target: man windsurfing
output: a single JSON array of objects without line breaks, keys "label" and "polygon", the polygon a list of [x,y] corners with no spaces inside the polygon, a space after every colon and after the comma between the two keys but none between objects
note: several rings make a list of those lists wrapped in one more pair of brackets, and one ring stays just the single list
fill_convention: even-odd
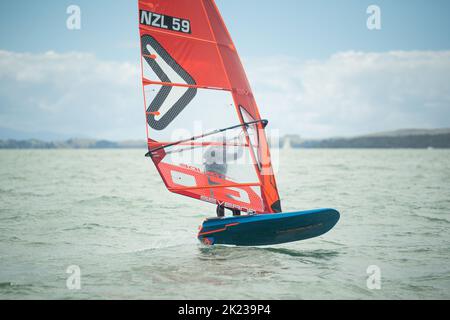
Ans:
[{"label": "man windsurfing", "polygon": [[[227,161],[230,160],[236,161],[238,159],[242,156],[243,152],[242,148],[237,147],[233,148],[235,152],[228,152],[225,142],[223,146],[212,146],[207,149],[204,154],[203,158],[204,171],[207,173],[213,173],[225,179],[227,174],[228,166]],[[216,213],[218,217],[225,217],[225,207],[222,205],[218,205],[216,209]],[[227,208],[232,211],[233,216],[238,216],[241,214],[240,210]],[[215,182],[211,181],[208,176],[208,182],[211,184],[215,184]]]}]

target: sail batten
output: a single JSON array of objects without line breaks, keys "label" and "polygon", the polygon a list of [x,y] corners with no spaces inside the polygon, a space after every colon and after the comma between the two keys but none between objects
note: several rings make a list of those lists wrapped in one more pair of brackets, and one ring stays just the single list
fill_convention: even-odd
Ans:
[{"label": "sail batten", "polygon": [[193,187],[175,188],[169,188],[170,191],[175,191],[192,190],[207,189],[224,188],[237,187],[241,187],[262,186],[261,184],[257,183],[246,183],[248,184],[241,183],[243,184],[233,183],[235,184],[218,185]]},{"label": "sail batten", "polygon": [[253,94],[231,37],[213,0],[139,0],[139,19],[141,42],[141,66],[149,153],[168,190],[182,195],[248,212],[267,213],[280,211],[278,193],[270,160],[270,155],[264,130],[267,121],[261,119]]},{"label": "sail batten", "polygon": [[154,81],[143,78],[142,82],[144,86],[155,85],[172,86],[177,87],[198,88],[203,89],[216,90],[231,91],[230,89],[217,87],[203,86],[199,85],[195,85],[179,83],[166,82]]}]

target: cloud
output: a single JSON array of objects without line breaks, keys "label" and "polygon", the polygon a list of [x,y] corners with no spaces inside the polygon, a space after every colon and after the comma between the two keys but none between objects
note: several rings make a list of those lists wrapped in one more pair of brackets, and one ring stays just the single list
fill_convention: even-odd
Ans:
[{"label": "cloud", "polygon": [[145,127],[143,123],[143,104],[139,65],[98,60],[94,55],[83,53],[72,53],[60,54],[53,52],[41,54],[17,53],[5,51],[0,51],[0,126],[23,131],[34,132],[46,131],[58,133],[66,137],[71,135],[114,139],[145,137]]},{"label": "cloud", "polygon": [[270,117],[273,127],[281,128],[283,133],[294,132],[306,137],[323,137],[339,135],[351,135],[403,128],[450,127],[450,51],[395,51],[382,53],[349,52],[338,53],[323,61],[312,61],[302,62],[290,57],[275,57],[245,61],[261,112],[265,116]]},{"label": "cloud", "polygon": [[[283,133],[298,133],[305,137],[323,137],[341,135],[353,135],[402,128],[450,127],[450,51],[397,51],[382,53],[349,52],[336,53],[328,59],[304,62],[292,57],[270,57],[244,60],[262,115],[271,121],[270,128],[278,129]],[[139,64],[99,60],[95,55],[84,53],[61,53],[50,52],[39,54],[9,52],[0,50],[0,127],[31,132],[55,132],[65,136],[82,136],[111,139],[144,138],[145,134],[143,99]]]}]

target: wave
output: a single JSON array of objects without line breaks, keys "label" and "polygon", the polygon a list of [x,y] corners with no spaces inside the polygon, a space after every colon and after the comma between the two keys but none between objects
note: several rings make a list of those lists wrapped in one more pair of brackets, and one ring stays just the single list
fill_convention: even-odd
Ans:
[{"label": "wave", "polygon": [[424,219],[431,222],[445,223],[450,224],[450,221],[448,219],[442,218],[433,217],[427,216],[416,214],[411,214],[411,216]]},{"label": "wave", "polygon": [[63,229],[62,231],[74,231],[85,230],[104,229],[123,230],[127,230],[135,232],[138,232],[136,228],[125,227],[114,225],[107,225],[96,223],[84,223],[81,225],[79,225],[68,228]]}]

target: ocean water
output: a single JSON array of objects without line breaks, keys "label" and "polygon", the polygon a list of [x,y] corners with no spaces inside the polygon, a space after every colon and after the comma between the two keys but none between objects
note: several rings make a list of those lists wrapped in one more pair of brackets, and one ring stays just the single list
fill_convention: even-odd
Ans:
[{"label": "ocean water", "polygon": [[[196,241],[197,229],[203,219],[214,214],[214,206],[168,193],[149,160],[143,157],[145,150],[2,150],[0,154],[0,298],[5,299],[366,299],[450,299],[450,152],[443,150],[282,150],[279,157],[278,183],[284,211],[291,211],[331,206],[341,211],[341,220],[332,231],[318,238],[288,244],[265,247],[204,247]],[[81,273],[79,290],[67,285],[71,266],[77,266]],[[367,285],[375,275],[379,280],[377,289]],[[376,274],[367,273],[368,266],[376,266]]]}]

